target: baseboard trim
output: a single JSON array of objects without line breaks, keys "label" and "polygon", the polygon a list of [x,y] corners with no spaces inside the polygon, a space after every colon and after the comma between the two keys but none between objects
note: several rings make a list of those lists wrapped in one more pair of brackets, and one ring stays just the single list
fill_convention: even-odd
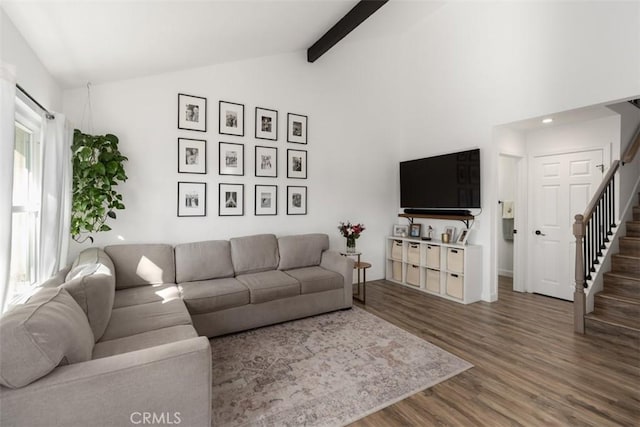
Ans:
[{"label": "baseboard trim", "polygon": [[513,271],[511,270],[507,270],[499,269],[498,271],[498,275],[500,276],[504,276],[513,278]]}]

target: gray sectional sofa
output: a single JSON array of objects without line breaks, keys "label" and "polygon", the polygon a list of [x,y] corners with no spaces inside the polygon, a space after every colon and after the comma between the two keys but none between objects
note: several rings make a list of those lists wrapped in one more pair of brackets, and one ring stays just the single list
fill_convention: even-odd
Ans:
[{"label": "gray sectional sofa", "polygon": [[209,426],[211,419],[211,356],[208,338],[330,311],[352,307],[353,260],[329,249],[328,235],[309,234],[276,238],[273,234],[176,245],[154,244],[119,245],[87,249],[68,267],[49,280],[25,303],[12,307],[0,318],[0,426],[115,426],[140,424],[145,418],[160,424],[179,424],[193,426]]}]

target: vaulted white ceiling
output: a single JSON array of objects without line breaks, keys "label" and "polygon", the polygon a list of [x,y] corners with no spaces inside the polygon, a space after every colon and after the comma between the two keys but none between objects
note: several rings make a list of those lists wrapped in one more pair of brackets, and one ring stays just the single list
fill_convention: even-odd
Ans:
[{"label": "vaulted white ceiling", "polygon": [[[2,7],[50,73],[66,88],[82,86],[88,82],[99,83],[263,56],[299,51],[303,61],[306,57],[306,50],[356,4],[358,0],[241,0],[231,1],[209,0],[169,0],[90,0],[80,1],[44,0],[2,0]],[[416,21],[415,12],[402,7],[399,0],[387,4],[349,36],[350,40],[400,31],[408,26],[407,18]],[[404,2],[406,6],[416,6],[418,2]],[[375,18],[378,24],[368,23]]]}]

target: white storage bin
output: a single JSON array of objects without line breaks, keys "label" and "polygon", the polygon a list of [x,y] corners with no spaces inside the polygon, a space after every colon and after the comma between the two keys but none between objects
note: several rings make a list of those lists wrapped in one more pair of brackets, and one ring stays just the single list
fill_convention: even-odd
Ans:
[{"label": "white storage bin", "polygon": [[447,275],[446,288],[446,293],[450,296],[459,299],[464,299],[463,284],[463,276],[461,275],[448,273]]},{"label": "white storage bin", "polygon": [[402,260],[402,252],[403,242],[400,240],[394,240],[392,243],[391,258],[393,259]]},{"label": "white storage bin", "polygon": [[418,243],[409,243],[408,245],[407,262],[411,263],[412,264],[419,265],[420,263],[420,244]]},{"label": "white storage bin", "polygon": [[400,281],[402,281],[402,263],[397,261],[393,261],[392,264],[392,276],[393,280]]},{"label": "white storage bin", "polygon": [[436,270],[428,269],[426,271],[426,289],[432,292],[440,293],[440,271]]},{"label": "white storage bin", "polygon": [[420,287],[420,267],[416,265],[409,264],[408,266],[407,264],[407,278],[406,280],[407,284]]},{"label": "white storage bin", "polygon": [[447,255],[447,271],[451,272],[460,273],[464,272],[464,250],[455,248],[448,248]]},{"label": "white storage bin", "polygon": [[428,268],[436,269],[440,269],[440,246],[434,245],[427,245],[426,248],[427,257],[426,264]]}]

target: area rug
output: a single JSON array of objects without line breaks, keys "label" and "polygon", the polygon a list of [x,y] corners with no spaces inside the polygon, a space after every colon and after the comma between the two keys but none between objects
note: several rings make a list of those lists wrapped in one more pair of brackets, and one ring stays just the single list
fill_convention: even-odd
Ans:
[{"label": "area rug", "polygon": [[335,312],[218,338],[211,339],[213,371],[212,425],[216,427],[231,426],[342,426],[372,413],[451,377],[473,366],[469,363],[361,309],[355,307],[350,310]]}]

